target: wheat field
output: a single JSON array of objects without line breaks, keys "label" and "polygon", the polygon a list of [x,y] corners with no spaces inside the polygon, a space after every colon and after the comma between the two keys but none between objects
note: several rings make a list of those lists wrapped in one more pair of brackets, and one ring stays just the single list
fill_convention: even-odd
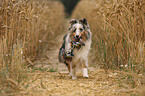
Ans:
[{"label": "wheat field", "polygon": [[[144,96],[145,94],[144,90],[145,82],[145,0],[80,0],[79,2],[73,11],[72,16],[68,19],[75,18],[73,19],[86,18],[88,21],[91,29],[92,35],[92,45],[91,51],[89,55],[89,61],[90,67],[89,71],[90,79],[83,79],[80,74],[78,80],[74,81],[69,78],[68,75],[59,72],[59,67],[63,67],[57,60],[58,51],[58,47],[62,42],[63,35],[67,32],[68,28],[68,21],[65,17],[64,7],[60,0],[0,0],[0,95],[4,96],[7,95],[12,95],[45,96],[85,96]],[[46,63],[46,65],[51,65],[51,68],[47,68],[42,69],[42,67],[35,69],[35,63],[42,65]]]},{"label": "wheat field", "polygon": [[[134,82],[130,82],[131,85],[132,83],[134,87],[135,87],[139,86],[137,84],[138,80],[137,79],[136,74],[143,75],[145,72],[145,1],[143,0],[95,0],[91,1],[87,0],[85,1],[81,1],[76,7],[71,18],[81,18],[83,17],[88,19],[93,36],[92,40],[93,40],[91,53],[90,55],[91,57],[90,62],[94,65],[98,64],[107,71],[108,69],[115,70],[119,70],[130,73],[133,73],[130,80]],[[140,81],[144,86],[144,79]]]},{"label": "wheat field", "polygon": [[47,49],[47,45],[56,35],[60,34],[63,29],[64,13],[64,8],[60,2],[52,1],[44,2],[46,1],[40,1],[20,0],[0,0],[0,79],[0,87],[5,88],[5,87],[9,87],[11,89],[7,89],[10,90],[14,88],[18,89],[19,85],[19,83],[24,79],[22,78],[26,78],[26,74],[21,74],[23,73],[27,73],[27,67],[32,65],[31,61],[35,58],[39,56],[43,53],[43,51]]},{"label": "wheat field", "polygon": [[[114,0],[106,0],[98,1],[100,0],[95,0],[93,1],[81,1],[77,6],[73,13],[72,18],[77,18],[84,17],[88,19],[93,35],[93,42],[92,46],[93,56],[92,61],[94,61],[98,64],[103,65],[102,67],[106,68],[121,69],[132,72],[136,72],[138,74],[144,72],[145,64],[144,66],[145,60],[145,47],[145,14],[144,16],[145,10],[145,1],[143,0],[133,0],[135,1],[129,0],[122,0],[118,1]],[[127,66],[127,68],[124,67]]]}]

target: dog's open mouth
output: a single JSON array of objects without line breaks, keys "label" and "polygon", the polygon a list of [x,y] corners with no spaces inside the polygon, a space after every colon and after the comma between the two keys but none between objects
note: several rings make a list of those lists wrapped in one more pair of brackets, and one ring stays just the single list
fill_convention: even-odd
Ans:
[{"label": "dog's open mouth", "polygon": [[78,37],[74,36],[72,40],[74,42],[79,42],[80,41],[80,37]]}]

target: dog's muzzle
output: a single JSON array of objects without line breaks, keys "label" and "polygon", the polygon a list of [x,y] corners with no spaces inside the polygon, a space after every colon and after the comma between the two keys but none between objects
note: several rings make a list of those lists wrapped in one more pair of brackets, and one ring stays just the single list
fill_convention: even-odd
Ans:
[{"label": "dog's muzzle", "polygon": [[80,40],[80,39],[79,35],[77,35],[73,37],[73,41],[75,42],[79,42]]}]

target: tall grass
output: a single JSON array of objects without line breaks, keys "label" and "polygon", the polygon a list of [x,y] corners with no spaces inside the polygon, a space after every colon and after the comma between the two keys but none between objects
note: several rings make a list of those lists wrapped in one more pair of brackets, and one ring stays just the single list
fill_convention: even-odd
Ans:
[{"label": "tall grass", "polygon": [[64,16],[63,11],[63,7],[60,2],[54,1],[44,1],[46,2],[41,1],[33,2],[26,0],[0,0],[0,93],[2,92],[1,91],[7,88],[6,92],[12,91],[19,89],[19,83],[27,76],[22,73],[28,72],[26,67],[27,65],[26,61],[29,59],[33,59],[37,56],[41,55],[42,51],[46,49],[47,48],[46,46],[51,40],[52,39],[59,34],[60,34],[63,29],[63,21]]},{"label": "tall grass", "polygon": [[91,30],[93,34],[92,52],[93,56],[92,60],[94,64],[95,63],[103,65],[104,68],[111,69],[121,69],[137,73],[137,74],[145,72],[145,43],[145,1],[143,0],[95,0],[91,1],[80,1],[73,13],[72,19],[73,18],[78,18],[83,17],[87,18],[90,24]]},{"label": "tall grass", "polygon": [[[103,68],[107,71],[109,69],[116,71],[121,70],[124,74],[120,76],[118,84],[119,84],[122,80],[124,85],[129,84],[130,88],[134,89],[138,89],[139,94],[142,96],[145,94],[143,90],[144,90],[145,78],[145,1],[143,0],[96,0],[90,1],[84,0],[86,1],[80,1],[73,13],[72,18],[87,18],[88,22],[89,22],[92,33],[92,46],[90,62],[93,65],[99,64]],[[122,76],[124,76],[126,79],[123,80]]]}]

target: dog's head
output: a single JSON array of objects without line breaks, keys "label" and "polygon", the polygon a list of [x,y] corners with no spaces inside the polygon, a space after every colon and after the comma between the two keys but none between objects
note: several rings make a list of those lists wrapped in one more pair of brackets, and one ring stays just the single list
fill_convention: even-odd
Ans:
[{"label": "dog's head", "polygon": [[87,28],[88,24],[86,19],[84,18],[83,18],[79,20],[73,19],[70,20],[70,24],[71,24],[69,29],[70,31],[70,38],[72,39],[76,39],[74,40],[79,41],[81,38],[83,41],[87,41],[86,40],[89,34],[87,31]]}]

